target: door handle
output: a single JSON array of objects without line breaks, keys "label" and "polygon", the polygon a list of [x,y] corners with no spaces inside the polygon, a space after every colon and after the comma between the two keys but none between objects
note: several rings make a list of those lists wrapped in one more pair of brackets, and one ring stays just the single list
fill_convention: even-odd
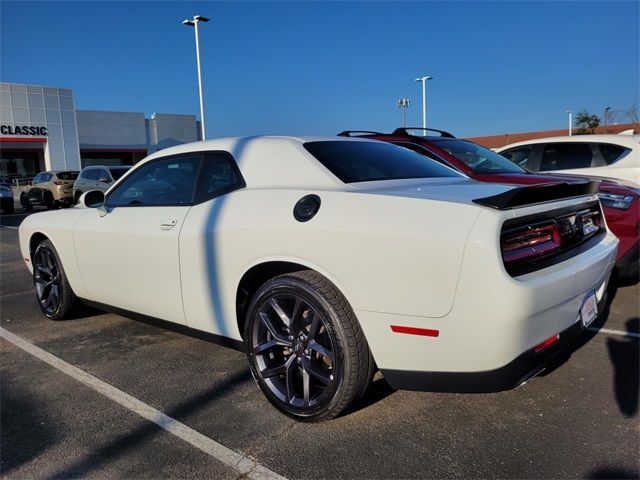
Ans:
[{"label": "door handle", "polygon": [[177,219],[164,219],[160,220],[160,225],[162,229],[168,230],[174,228],[177,223]]}]

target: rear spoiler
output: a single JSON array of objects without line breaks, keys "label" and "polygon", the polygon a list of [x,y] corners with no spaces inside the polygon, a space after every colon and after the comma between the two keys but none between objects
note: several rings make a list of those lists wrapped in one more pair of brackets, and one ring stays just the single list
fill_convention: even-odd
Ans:
[{"label": "rear spoiler", "polygon": [[532,185],[517,187],[497,195],[473,200],[474,203],[499,210],[503,210],[562,199],[587,195],[592,195],[597,192],[600,181],[583,181],[581,182],[560,182]]}]

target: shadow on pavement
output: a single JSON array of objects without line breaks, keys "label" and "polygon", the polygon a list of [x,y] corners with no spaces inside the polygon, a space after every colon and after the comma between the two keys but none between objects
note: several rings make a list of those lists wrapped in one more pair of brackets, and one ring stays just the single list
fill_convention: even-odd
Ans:
[{"label": "shadow on pavement", "polygon": [[[132,431],[113,440],[70,465],[48,476],[50,479],[90,477],[92,472],[113,461],[117,458],[134,450],[143,442],[149,441],[156,435],[165,431],[155,424],[141,419],[141,425]],[[235,373],[225,380],[204,391],[197,396],[165,412],[169,416],[180,421],[213,402],[229,394],[233,389],[250,380],[251,376],[248,367]]]},{"label": "shadow on pavement", "polygon": [[[607,339],[607,346],[610,358],[614,367],[614,388],[615,396],[620,410],[625,416],[630,417],[635,416],[638,411],[638,403],[640,392],[640,343],[637,338],[629,337],[611,337]],[[627,332],[637,332],[640,325],[640,318],[636,317],[626,321],[626,326]]]},{"label": "shadow on pavement", "polygon": [[12,381],[10,373],[2,372],[2,388],[0,388],[0,443],[2,447],[2,454],[0,458],[0,477],[4,477],[6,474],[37,457],[56,443],[60,436],[56,431],[52,430],[50,422],[46,421],[47,404],[36,404],[28,391],[22,392],[20,387]]},{"label": "shadow on pavement", "polygon": [[585,479],[636,479],[640,478],[640,473],[636,470],[630,470],[625,468],[614,466],[608,466],[606,467],[599,467],[594,469],[588,473],[585,477]]}]

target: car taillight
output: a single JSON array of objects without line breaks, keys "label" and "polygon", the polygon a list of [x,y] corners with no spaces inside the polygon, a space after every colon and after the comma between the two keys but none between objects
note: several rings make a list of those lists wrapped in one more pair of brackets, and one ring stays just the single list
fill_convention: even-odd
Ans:
[{"label": "car taillight", "polygon": [[53,182],[56,185],[63,185],[67,183],[64,181],[57,180]]},{"label": "car taillight", "polygon": [[510,232],[506,232],[501,239],[501,248],[503,260],[507,264],[548,254],[560,249],[561,243],[559,226],[555,223],[536,226],[530,226]]}]

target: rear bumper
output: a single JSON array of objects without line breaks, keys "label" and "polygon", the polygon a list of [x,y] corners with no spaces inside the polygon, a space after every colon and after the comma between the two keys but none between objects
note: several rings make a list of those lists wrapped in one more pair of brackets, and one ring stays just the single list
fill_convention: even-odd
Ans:
[{"label": "rear bumper", "polygon": [[474,372],[435,372],[423,371],[381,370],[386,380],[394,389],[403,390],[461,393],[487,393],[508,390],[519,386],[544,370],[546,366],[561,354],[567,351],[584,332],[580,320],[560,333],[558,341],[540,352],[536,353],[533,348],[523,353],[508,364],[494,370]]}]

